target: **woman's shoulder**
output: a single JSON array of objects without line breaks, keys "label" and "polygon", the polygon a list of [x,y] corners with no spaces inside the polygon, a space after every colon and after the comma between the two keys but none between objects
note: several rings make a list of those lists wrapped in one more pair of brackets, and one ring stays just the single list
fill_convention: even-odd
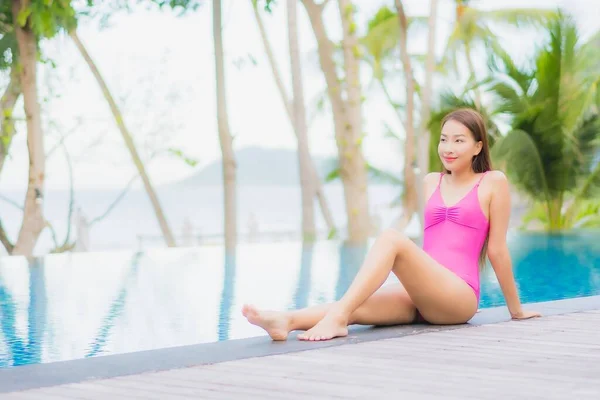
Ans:
[{"label": "woman's shoulder", "polygon": [[508,181],[507,177],[506,176],[503,171],[497,170],[489,170],[485,175],[482,180],[488,181],[491,183],[507,183]]},{"label": "woman's shoulder", "polygon": [[424,183],[426,183],[437,182],[442,174],[441,172],[430,172],[426,174],[423,179]]},{"label": "woman's shoulder", "polygon": [[484,186],[484,191],[488,192],[493,197],[499,196],[503,198],[510,196],[510,191],[509,182],[504,172],[499,170],[491,170],[486,173],[482,180],[482,186]]}]

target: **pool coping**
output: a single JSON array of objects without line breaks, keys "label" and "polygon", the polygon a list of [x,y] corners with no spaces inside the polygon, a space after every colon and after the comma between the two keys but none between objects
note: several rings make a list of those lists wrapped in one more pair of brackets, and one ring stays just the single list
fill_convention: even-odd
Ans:
[{"label": "pool coping", "polygon": [[[80,382],[89,380],[102,379],[203,365],[256,357],[260,357],[372,341],[453,329],[462,329],[510,320],[506,306],[482,309],[468,324],[451,326],[409,325],[389,327],[352,327],[348,336],[324,342],[306,342],[295,340],[295,335],[291,335],[289,340],[284,342],[274,342],[264,336],[159,349],[94,357],[82,359],[30,365],[0,369],[0,393],[4,393]],[[539,311],[545,316],[587,311],[600,309],[600,296],[589,296],[569,299],[526,304],[527,309]]]}]

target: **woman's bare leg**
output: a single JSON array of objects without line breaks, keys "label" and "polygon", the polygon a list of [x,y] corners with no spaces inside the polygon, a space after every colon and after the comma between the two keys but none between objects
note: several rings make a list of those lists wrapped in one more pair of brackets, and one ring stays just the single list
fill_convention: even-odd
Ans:
[{"label": "woman's bare leg", "polygon": [[[394,325],[413,322],[417,310],[402,284],[396,283],[383,286],[371,296],[351,314],[348,324],[373,325]],[[243,314],[252,324],[262,327],[275,340],[285,340],[290,332],[296,330],[307,330],[316,325],[336,303],[330,303],[306,308],[298,310],[281,312],[259,310],[254,307],[246,305],[243,309]],[[347,335],[347,327],[345,332],[341,336]]]},{"label": "woman's bare leg", "polygon": [[404,235],[392,229],[387,229],[379,236],[370,250],[362,266],[348,290],[340,300],[327,309],[325,316],[312,328],[297,337],[302,340],[326,340],[347,334],[347,326],[353,313],[383,284],[390,272],[394,272],[421,313],[430,322],[440,324],[454,324],[467,322],[477,311],[477,299],[472,289],[459,277],[438,263]]}]

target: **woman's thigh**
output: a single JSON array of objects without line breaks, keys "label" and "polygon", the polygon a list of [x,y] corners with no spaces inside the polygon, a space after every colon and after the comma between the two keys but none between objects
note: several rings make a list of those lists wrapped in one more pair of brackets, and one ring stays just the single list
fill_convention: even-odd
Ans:
[{"label": "woman's thigh", "polygon": [[429,256],[423,249],[399,233],[399,252],[394,265],[393,271],[404,287],[410,298],[423,317],[430,323],[439,324],[452,324],[465,323],[476,313],[478,302],[474,291],[464,280]]},{"label": "woman's thigh", "polygon": [[358,308],[352,315],[350,319],[350,324],[373,325],[394,325],[411,323],[415,320],[416,309],[410,297],[401,283],[392,283],[381,287]]}]

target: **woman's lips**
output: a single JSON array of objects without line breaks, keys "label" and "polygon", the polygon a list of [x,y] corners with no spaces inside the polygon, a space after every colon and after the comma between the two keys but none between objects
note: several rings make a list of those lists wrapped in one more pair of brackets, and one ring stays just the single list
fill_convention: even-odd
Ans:
[{"label": "woman's lips", "polygon": [[452,162],[456,160],[456,157],[443,157],[446,162]]}]

